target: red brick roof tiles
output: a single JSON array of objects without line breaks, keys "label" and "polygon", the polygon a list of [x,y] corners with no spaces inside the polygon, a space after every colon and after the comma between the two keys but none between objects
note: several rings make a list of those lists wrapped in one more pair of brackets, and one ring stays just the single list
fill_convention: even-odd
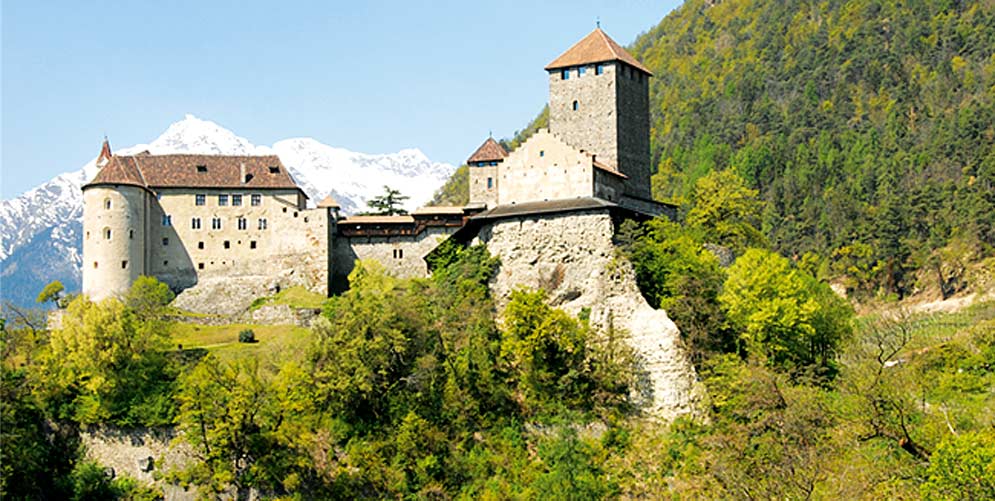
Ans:
[{"label": "red brick roof tiles", "polygon": [[150,189],[175,187],[196,188],[290,189],[300,189],[277,156],[236,156],[173,154],[161,155],[113,156],[110,161],[87,186],[102,184],[127,184],[145,187]]}]

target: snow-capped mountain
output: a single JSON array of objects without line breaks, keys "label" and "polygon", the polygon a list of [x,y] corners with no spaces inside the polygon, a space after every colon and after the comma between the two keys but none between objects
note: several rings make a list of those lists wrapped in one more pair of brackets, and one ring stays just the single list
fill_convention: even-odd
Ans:
[{"label": "snow-capped mountain", "polygon": [[[271,147],[255,145],[213,122],[189,115],[171,126],[153,142],[114,150],[114,154],[134,154],[147,150],[152,154],[187,153],[241,155],[277,154],[314,204],[331,193],[346,213],[356,213],[366,208],[366,200],[382,193],[385,184],[410,197],[405,208],[412,210],[424,204],[455,170],[455,166],[431,161],[419,149],[406,149],[390,154],[364,154],[326,145],[310,138],[296,138],[279,141]],[[30,305],[38,291],[51,280],[61,280],[68,290],[78,290],[80,286],[82,199],[81,186],[94,177],[98,170],[94,158],[77,171],[65,173],[13,199],[0,201],[0,296],[17,304]]]}]

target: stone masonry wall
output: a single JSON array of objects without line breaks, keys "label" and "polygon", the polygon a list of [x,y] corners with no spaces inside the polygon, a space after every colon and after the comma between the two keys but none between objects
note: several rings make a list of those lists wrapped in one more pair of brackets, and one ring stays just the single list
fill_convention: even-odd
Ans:
[{"label": "stone masonry wall", "polygon": [[148,429],[126,430],[109,427],[100,427],[81,432],[81,439],[87,458],[96,461],[105,467],[113,469],[115,476],[126,475],[146,484],[154,484],[161,488],[166,501],[191,501],[196,499],[196,492],[192,489],[188,490],[156,478],[174,469],[182,468],[190,463],[193,453],[189,446],[176,441],[176,432],[172,429]]},{"label": "stone masonry wall", "polygon": [[[618,122],[616,100],[618,63],[603,63],[604,72],[600,75],[596,75],[596,65],[588,65],[584,75],[580,75],[577,68],[569,69],[570,77],[563,81],[561,70],[549,71],[549,129],[563,138],[569,145],[596,155],[599,161],[614,168],[618,167]],[[574,101],[578,102],[575,110],[573,105]]]},{"label": "stone masonry wall", "polygon": [[591,196],[594,191],[593,168],[591,158],[565,142],[561,138],[545,129],[540,129],[508,156],[498,167],[499,179],[497,203],[503,205],[517,203]]},{"label": "stone masonry wall", "polygon": [[343,289],[348,274],[352,271],[356,259],[369,259],[379,261],[392,275],[402,278],[424,277],[428,275],[428,269],[424,257],[438,246],[440,242],[460,228],[454,227],[428,227],[417,235],[352,237],[337,237],[334,246],[335,275],[333,279],[337,285],[336,289]]},{"label": "stone masonry wall", "polygon": [[507,304],[511,291],[518,287],[536,288],[541,286],[549,291],[551,304],[576,315],[584,308],[590,308],[592,326],[603,330],[611,323],[629,333],[629,341],[640,355],[652,388],[652,399],[643,405],[649,415],[669,420],[683,414],[697,414],[704,394],[676,327],[664,311],[651,308],[639,292],[631,264],[618,257],[613,243],[614,226],[608,211],[586,211],[567,214],[511,218],[493,223],[483,228],[478,237],[501,262],[499,271],[491,286],[500,310]]}]

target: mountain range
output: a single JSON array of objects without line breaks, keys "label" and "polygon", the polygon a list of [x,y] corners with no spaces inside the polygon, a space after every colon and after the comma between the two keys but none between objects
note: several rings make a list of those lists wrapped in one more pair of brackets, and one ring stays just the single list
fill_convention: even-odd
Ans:
[{"label": "mountain range", "polygon": [[[278,141],[271,146],[258,146],[213,122],[188,115],[151,142],[115,150],[114,154],[134,154],[147,150],[153,154],[185,153],[243,155],[277,154],[313,204],[331,193],[347,215],[365,210],[367,199],[382,193],[385,184],[410,197],[404,207],[410,211],[427,202],[456,168],[450,164],[430,161],[419,149],[406,149],[390,154],[364,154],[326,145],[312,138],[295,138]],[[81,262],[82,186],[98,172],[94,158],[77,170],[60,175],[12,199],[0,201],[0,297],[17,305],[32,306],[36,295],[46,283],[59,279],[69,291],[78,291],[81,283]]]}]

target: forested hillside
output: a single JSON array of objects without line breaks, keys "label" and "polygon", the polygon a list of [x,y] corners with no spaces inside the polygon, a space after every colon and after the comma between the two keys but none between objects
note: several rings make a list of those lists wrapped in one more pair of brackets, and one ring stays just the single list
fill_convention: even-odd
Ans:
[{"label": "forested hillside", "polygon": [[[652,70],[651,97],[653,192],[658,199],[685,203],[696,180],[713,170],[732,169],[760,192],[763,205],[762,228],[774,248],[788,257],[801,258],[807,251],[824,278],[844,278],[854,292],[909,294],[926,285],[920,270],[933,270],[926,277],[948,289],[956,289],[964,279],[939,270],[962,265],[943,261],[972,261],[984,256],[995,242],[995,5],[990,1],[881,1],[877,0],[770,2],[689,0],[628,47],[635,57]],[[543,111],[511,144],[546,123]],[[942,251],[952,244],[956,252]]]}]

